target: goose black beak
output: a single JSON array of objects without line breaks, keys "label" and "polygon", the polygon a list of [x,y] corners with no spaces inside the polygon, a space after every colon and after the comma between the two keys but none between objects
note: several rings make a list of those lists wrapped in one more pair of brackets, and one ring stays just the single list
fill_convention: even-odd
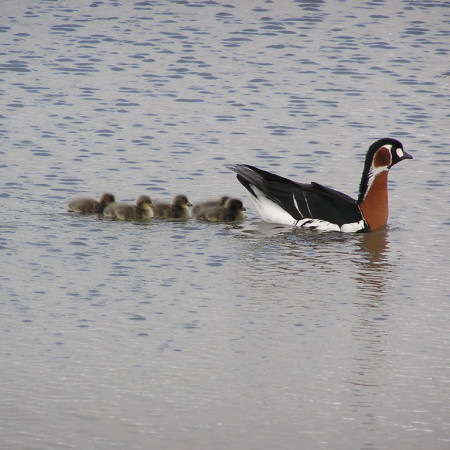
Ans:
[{"label": "goose black beak", "polygon": [[408,153],[404,151],[403,153],[403,157],[402,155],[401,160],[408,159],[413,159],[413,156]]}]

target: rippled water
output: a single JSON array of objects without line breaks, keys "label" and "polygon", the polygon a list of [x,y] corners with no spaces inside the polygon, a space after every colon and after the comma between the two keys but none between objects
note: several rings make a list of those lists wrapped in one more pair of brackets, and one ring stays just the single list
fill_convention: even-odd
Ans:
[{"label": "rippled water", "polygon": [[[360,449],[446,449],[450,445],[449,196],[449,66],[450,9],[448,2],[408,1],[379,2],[263,1],[222,2],[30,1],[2,0],[0,12],[0,167],[1,171],[0,278],[0,428],[2,448],[257,449],[337,448]],[[295,230],[262,223],[226,163],[247,162],[303,182],[317,181],[355,196],[367,147],[384,135],[399,138],[415,159],[397,165],[390,173],[390,221],[388,229],[360,236]],[[247,221],[233,225],[153,220],[147,223],[119,223],[66,213],[67,202],[77,195],[97,196],[111,190],[120,201],[131,201],[144,192],[156,200],[167,200],[182,191],[193,202],[226,194],[242,198],[247,206]]]}]

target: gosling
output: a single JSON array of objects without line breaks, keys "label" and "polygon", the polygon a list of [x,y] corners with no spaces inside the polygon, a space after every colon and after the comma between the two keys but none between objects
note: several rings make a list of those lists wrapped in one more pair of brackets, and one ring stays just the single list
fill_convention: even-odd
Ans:
[{"label": "gosling", "polygon": [[102,214],[106,207],[107,207],[115,202],[115,196],[109,193],[103,193],[98,202],[94,199],[90,198],[80,198],[72,200],[68,205],[68,212],[73,212],[83,214]]},{"label": "gosling", "polygon": [[213,207],[217,207],[224,206],[226,201],[231,197],[225,196],[223,196],[219,198],[220,199],[206,201],[195,204],[191,212],[195,215],[193,216],[200,214],[201,211],[205,209],[209,209]]},{"label": "gosling", "polygon": [[223,206],[212,206],[208,208],[204,208],[198,213],[194,216],[199,220],[214,222],[230,222],[239,221],[244,219],[244,214],[245,208],[240,200],[231,198],[228,198]]},{"label": "gosling", "polygon": [[154,216],[159,218],[170,219],[189,219],[191,216],[191,212],[190,208],[192,205],[189,201],[185,195],[178,195],[172,200],[171,204],[162,202],[154,203]]},{"label": "gosling", "polygon": [[135,203],[135,205],[131,205],[123,203],[119,203],[112,205],[105,209],[104,213],[105,217],[113,219],[124,220],[138,220],[149,219],[154,216],[153,209],[153,205],[152,200],[147,196],[143,195],[138,197]]}]

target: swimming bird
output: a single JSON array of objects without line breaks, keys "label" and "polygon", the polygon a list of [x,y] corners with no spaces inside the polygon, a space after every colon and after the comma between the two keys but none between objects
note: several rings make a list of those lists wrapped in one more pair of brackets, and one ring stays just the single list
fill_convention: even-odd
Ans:
[{"label": "swimming bird", "polygon": [[135,220],[148,219],[153,217],[153,204],[151,199],[147,195],[143,195],[137,198],[135,205],[131,205],[123,203],[118,203],[111,205],[105,209],[104,213],[105,217],[113,219],[124,220]]},{"label": "swimming bird", "polygon": [[153,209],[155,217],[164,218],[184,219],[188,219],[191,215],[190,207],[192,206],[188,199],[185,195],[178,195],[172,200],[171,204],[162,202],[155,202]]},{"label": "swimming bird", "polygon": [[414,159],[404,149],[402,144],[397,139],[385,138],[377,141],[370,146],[366,156],[357,200],[343,193],[313,182],[309,184],[298,183],[280,176],[249,165],[238,164],[228,167],[237,173],[237,178],[247,190],[253,203],[258,211],[262,219],[268,222],[277,223],[299,227],[312,228],[324,231],[359,232],[373,231],[385,227],[388,219],[388,191],[387,184],[389,168],[406,159]]},{"label": "swimming bird", "polygon": [[107,206],[115,202],[115,196],[109,193],[103,193],[98,202],[94,199],[90,198],[80,198],[72,200],[68,205],[68,212],[74,212],[84,214],[98,214],[102,213]]},{"label": "swimming bird", "polygon": [[227,199],[223,205],[214,205],[207,207],[202,208],[200,211],[195,214],[195,216],[198,220],[202,220],[214,222],[232,222],[242,220],[244,219],[244,215],[243,211],[246,210],[241,200],[231,198],[227,198]]},{"label": "swimming bird", "polygon": [[223,206],[225,203],[230,197],[228,196],[223,196],[218,199],[205,201],[198,203],[193,206],[192,213],[195,215],[200,213],[203,209],[207,208],[207,209],[212,207]]}]

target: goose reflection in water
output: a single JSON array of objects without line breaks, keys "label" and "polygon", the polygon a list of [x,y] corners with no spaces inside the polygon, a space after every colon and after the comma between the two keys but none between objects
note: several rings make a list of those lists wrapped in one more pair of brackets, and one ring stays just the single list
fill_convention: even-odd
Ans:
[{"label": "goose reflection in water", "polygon": [[393,281],[393,269],[389,260],[389,249],[388,230],[385,229],[359,235],[359,239],[361,260],[357,266],[355,278],[357,282],[357,287],[362,296],[371,298],[375,300],[383,300],[386,292]]},{"label": "goose reflection in water", "polygon": [[385,299],[394,280],[394,269],[390,261],[390,250],[387,228],[379,231],[362,235],[360,239],[360,251],[361,259],[357,267],[355,277],[360,295],[353,300],[354,312],[354,317],[350,325],[350,329],[352,345],[348,355],[350,364],[349,374],[345,381],[350,392],[355,413],[355,428],[365,432],[378,430],[380,425],[376,412],[380,397],[380,393],[384,388],[383,383],[389,370],[389,355],[386,350],[392,324],[390,318],[390,311],[391,305]]}]

